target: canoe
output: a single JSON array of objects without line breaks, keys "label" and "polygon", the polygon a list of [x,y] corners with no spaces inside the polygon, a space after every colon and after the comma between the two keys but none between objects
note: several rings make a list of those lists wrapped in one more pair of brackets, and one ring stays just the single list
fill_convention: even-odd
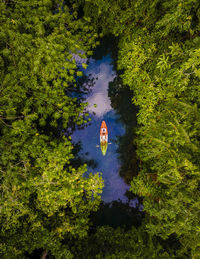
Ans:
[{"label": "canoe", "polygon": [[106,121],[102,121],[100,129],[100,144],[102,153],[105,157],[108,145],[108,133],[107,126],[105,122]]}]

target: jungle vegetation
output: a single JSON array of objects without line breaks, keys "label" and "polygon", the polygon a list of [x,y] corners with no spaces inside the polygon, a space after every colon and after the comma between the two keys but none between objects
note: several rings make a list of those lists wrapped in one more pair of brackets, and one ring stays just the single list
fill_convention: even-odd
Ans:
[{"label": "jungle vegetation", "polygon": [[[29,0],[2,0],[0,4],[0,67],[1,84],[0,89],[0,182],[0,240],[0,253],[2,258],[30,258],[34,251],[41,250],[41,256],[59,258],[200,258],[200,252],[200,73],[200,2],[196,0],[108,0]],[[81,77],[82,73],[77,67],[74,54],[84,58],[92,56],[92,50],[97,46],[99,38],[110,34],[117,39],[117,67],[122,87],[129,87],[132,102],[137,108],[137,123],[133,123],[134,127],[134,139],[129,139],[136,148],[138,173],[132,168],[134,177],[128,179],[131,184],[131,191],[142,198],[145,216],[140,224],[131,228],[105,226],[91,227],[90,214],[98,209],[103,183],[101,176],[97,173],[86,178],[82,176],[87,169],[85,164],[75,168],[71,162],[74,157],[70,134],[71,125],[83,125],[88,121],[84,111],[85,105],[70,96],[70,86],[76,87],[77,77]],[[114,91],[123,91],[115,86]],[[86,68],[87,64],[83,63],[81,67]],[[64,135],[62,129],[69,133]]]}]

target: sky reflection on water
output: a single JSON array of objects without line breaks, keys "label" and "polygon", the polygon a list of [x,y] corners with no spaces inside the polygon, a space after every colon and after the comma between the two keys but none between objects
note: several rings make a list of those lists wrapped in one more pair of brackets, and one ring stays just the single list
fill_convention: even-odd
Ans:
[{"label": "sky reflection on water", "polygon": [[97,118],[102,117],[107,113],[112,110],[110,98],[108,96],[108,83],[114,79],[115,75],[114,70],[113,72],[112,67],[110,64],[111,60],[108,56],[106,57],[105,57],[99,61],[91,60],[89,65],[88,68],[89,73],[91,73],[94,77],[98,78],[98,79],[95,84],[90,95],[86,100],[88,103],[88,110],[90,113],[95,112]]},{"label": "sky reflection on water", "polygon": [[[80,156],[89,160],[94,160],[96,166],[94,169],[88,166],[88,172],[102,172],[102,176],[104,180],[104,185],[102,196],[102,201],[109,202],[120,199],[125,203],[128,199],[124,195],[129,186],[124,183],[123,179],[119,176],[120,162],[118,159],[117,149],[120,138],[125,132],[123,125],[119,122],[118,117],[114,110],[112,109],[110,100],[108,96],[108,83],[113,80],[115,76],[115,73],[111,64],[111,60],[110,56],[106,56],[99,60],[98,61],[91,59],[86,72],[87,75],[92,74],[92,77],[97,78],[91,92],[88,96],[85,96],[85,101],[88,102],[88,110],[90,114],[91,121],[91,125],[88,126],[81,130],[77,130],[73,133],[72,138],[74,142],[82,141],[82,148],[80,152]],[[107,152],[105,156],[102,155],[100,147],[98,149],[97,145],[100,145],[99,140],[99,133],[102,120],[105,120],[108,128],[108,142],[112,142],[108,147]]]}]

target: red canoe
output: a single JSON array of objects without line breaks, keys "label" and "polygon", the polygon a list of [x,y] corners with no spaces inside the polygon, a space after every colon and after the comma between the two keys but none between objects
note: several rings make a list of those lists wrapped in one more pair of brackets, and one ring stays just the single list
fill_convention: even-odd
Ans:
[{"label": "red canoe", "polygon": [[100,143],[102,154],[105,155],[107,150],[108,142],[108,133],[107,126],[105,122],[106,121],[102,121],[100,129]]}]

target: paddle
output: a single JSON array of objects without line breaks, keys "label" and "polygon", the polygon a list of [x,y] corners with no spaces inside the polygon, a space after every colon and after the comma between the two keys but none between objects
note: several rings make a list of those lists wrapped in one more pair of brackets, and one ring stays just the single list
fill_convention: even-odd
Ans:
[{"label": "paddle", "polygon": [[[110,142],[107,144],[111,145],[113,143]],[[101,147],[99,146],[101,145],[96,145],[97,148]]]}]

